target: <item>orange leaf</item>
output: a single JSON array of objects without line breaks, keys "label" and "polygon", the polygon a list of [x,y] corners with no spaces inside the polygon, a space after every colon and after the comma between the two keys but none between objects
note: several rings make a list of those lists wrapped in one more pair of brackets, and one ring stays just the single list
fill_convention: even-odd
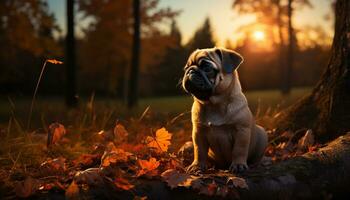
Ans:
[{"label": "orange leaf", "polygon": [[198,179],[198,177],[193,176],[186,173],[182,173],[174,169],[170,169],[168,170],[167,170],[161,174],[162,179],[167,182],[168,186],[172,187],[170,188],[175,188],[181,186],[188,188],[191,186],[193,181]]},{"label": "orange leaf", "polygon": [[236,177],[230,177],[227,179],[227,183],[228,185],[231,184],[235,187],[238,188],[248,189],[248,186],[245,179],[244,178]]},{"label": "orange leaf", "polygon": [[19,183],[15,186],[15,190],[16,196],[20,197],[21,198],[26,198],[32,195],[38,188],[38,182],[37,180],[32,178],[33,177],[27,177],[24,181]]},{"label": "orange leaf", "polygon": [[59,61],[55,59],[47,59],[46,61],[52,64],[63,64],[63,62],[61,61]]},{"label": "orange leaf", "polygon": [[150,137],[149,135],[146,139],[148,148],[149,147],[154,148],[159,152],[165,152],[168,150],[168,146],[171,144],[170,139],[171,141],[172,134],[170,134],[164,127],[160,129],[159,128],[156,132],[156,136],[154,137]]},{"label": "orange leaf", "polygon": [[138,160],[138,163],[141,168],[141,169],[138,171],[137,176],[141,176],[145,174],[150,175],[148,176],[153,176],[157,175],[157,171],[156,170],[160,164],[161,163],[154,158],[152,156],[148,161],[146,160]]},{"label": "orange leaf", "polygon": [[103,155],[101,159],[101,166],[105,167],[110,165],[112,163],[123,162],[127,162],[130,155],[131,157],[132,153],[127,152],[122,149],[116,148],[113,143],[109,143],[107,146],[106,150]]},{"label": "orange leaf", "polygon": [[130,183],[127,179],[121,178],[116,178],[114,182],[117,188],[119,188],[123,190],[129,190],[135,187],[134,186],[134,185]]},{"label": "orange leaf", "polygon": [[72,182],[66,190],[65,195],[66,199],[79,199],[79,188],[76,182],[73,180]]},{"label": "orange leaf", "polygon": [[49,146],[53,144],[55,144],[59,141],[60,141],[62,137],[66,134],[66,130],[64,126],[62,124],[55,122],[57,123],[52,123],[49,127],[48,138],[47,142],[47,146]]},{"label": "orange leaf", "polygon": [[114,129],[114,137],[116,141],[116,142],[120,143],[126,141],[128,134],[128,133],[124,126],[120,124],[116,124],[115,128]]}]

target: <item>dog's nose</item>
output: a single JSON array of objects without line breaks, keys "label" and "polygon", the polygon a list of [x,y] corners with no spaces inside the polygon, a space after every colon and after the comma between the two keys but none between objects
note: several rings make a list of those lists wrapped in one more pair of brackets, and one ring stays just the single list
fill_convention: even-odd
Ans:
[{"label": "dog's nose", "polygon": [[202,87],[204,87],[204,82],[202,78],[201,77],[198,72],[192,69],[190,69],[188,73],[188,79],[192,82],[194,83],[201,88]]}]

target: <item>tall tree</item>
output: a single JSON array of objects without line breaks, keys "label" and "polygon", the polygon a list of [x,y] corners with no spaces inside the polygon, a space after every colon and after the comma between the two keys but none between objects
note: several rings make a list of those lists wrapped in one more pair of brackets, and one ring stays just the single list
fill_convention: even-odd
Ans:
[{"label": "tall tree", "polygon": [[180,31],[175,20],[174,19],[170,26],[170,32],[168,40],[171,41],[169,45],[166,49],[161,61],[155,70],[154,69],[155,73],[153,74],[154,80],[152,83],[156,83],[152,87],[157,91],[155,91],[157,95],[171,95],[180,94],[182,91],[179,85],[179,81],[182,76],[183,70],[183,65],[186,61],[188,55],[187,54],[185,47],[181,44],[181,40],[182,36]]},{"label": "tall tree", "polygon": [[[129,70],[132,60],[130,50],[131,52],[133,41],[133,0],[107,0],[101,1],[79,0],[79,10],[83,17],[87,19],[88,25],[84,31],[85,36],[81,42],[82,48],[80,48],[79,65],[81,69],[82,76],[92,80],[88,88],[97,92],[120,97],[126,97],[128,93]],[[140,59],[139,63],[141,75],[158,60],[159,54],[163,54],[167,41],[162,40],[165,33],[162,27],[168,24],[177,13],[168,8],[163,8],[159,6],[159,0],[143,0],[141,4],[141,27],[140,31],[142,47],[140,53]],[[86,87],[90,83],[83,83]]]},{"label": "tall tree", "polygon": [[213,36],[212,29],[209,17],[207,17],[204,22],[202,26],[197,30],[192,38],[187,45],[189,51],[192,51],[196,49],[206,48],[210,48],[215,46],[215,42]]},{"label": "tall tree", "polygon": [[60,56],[61,50],[53,35],[54,31],[60,31],[53,15],[49,10],[46,1],[42,0],[2,0],[0,3],[0,84],[0,91],[21,90],[23,92],[31,93],[35,83],[33,77],[37,75],[40,71],[40,66],[44,58]]},{"label": "tall tree", "polygon": [[288,0],[287,8],[288,24],[288,44],[287,57],[287,61],[285,65],[282,65],[283,70],[282,79],[282,86],[281,90],[283,94],[289,94],[291,89],[291,78],[294,61],[294,44],[295,46],[294,39],[294,29],[292,23],[293,9],[292,4],[293,0]]},{"label": "tall tree", "polygon": [[78,102],[77,97],[76,73],[77,69],[76,62],[76,54],[75,49],[76,51],[74,28],[75,27],[74,22],[74,7],[75,1],[73,0],[68,0],[66,1],[67,9],[67,25],[66,46],[66,61],[65,59],[66,65],[66,103],[68,107],[76,107]]},{"label": "tall tree", "polygon": [[308,128],[314,130],[318,140],[324,141],[327,140],[332,139],[350,130],[350,44],[350,39],[348,34],[350,31],[350,2],[346,0],[337,0],[336,4],[335,25],[335,31],[330,60],[321,79],[310,94],[288,109],[280,114],[276,120],[280,130],[297,130],[301,128]]},{"label": "tall tree", "polygon": [[133,38],[132,55],[130,72],[129,79],[129,84],[127,102],[129,108],[131,108],[137,105],[138,97],[138,84],[139,74],[140,52],[140,28],[141,24],[140,9],[140,0],[133,0],[133,13],[134,17],[133,34]]}]

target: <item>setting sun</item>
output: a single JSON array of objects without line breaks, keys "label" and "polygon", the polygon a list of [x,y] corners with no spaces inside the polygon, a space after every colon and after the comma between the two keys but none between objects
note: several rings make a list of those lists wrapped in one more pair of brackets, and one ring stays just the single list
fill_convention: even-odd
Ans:
[{"label": "setting sun", "polygon": [[265,39],[265,33],[263,31],[257,30],[258,31],[254,31],[253,36],[253,38],[257,41],[261,41]]}]

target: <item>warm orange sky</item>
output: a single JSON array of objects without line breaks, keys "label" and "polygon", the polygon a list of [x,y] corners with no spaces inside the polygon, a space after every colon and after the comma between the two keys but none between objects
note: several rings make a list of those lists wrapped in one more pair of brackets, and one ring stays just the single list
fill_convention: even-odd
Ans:
[{"label": "warm orange sky", "polygon": [[[235,31],[241,26],[255,21],[255,16],[246,16],[238,15],[238,13],[232,9],[233,0],[160,0],[160,7],[170,7],[175,10],[181,10],[181,12],[177,19],[179,27],[183,35],[183,43],[187,42],[193,34],[196,29],[203,23],[205,17],[209,16],[211,20],[214,32],[214,35],[219,46],[224,44],[227,39],[235,43],[240,36]],[[295,28],[301,28],[306,25],[314,26],[319,25],[325,29],[329,35],[333,35],[332,20],[327,21],[324,19],[326,15],[331,13],[331,0],[310,0],[314,8],[304,8],[300,10],[296,10],[294,19]],[[65,1],[61,0],[48,0],[50,9],[53,11],[63,31],[65,26]]]}]

